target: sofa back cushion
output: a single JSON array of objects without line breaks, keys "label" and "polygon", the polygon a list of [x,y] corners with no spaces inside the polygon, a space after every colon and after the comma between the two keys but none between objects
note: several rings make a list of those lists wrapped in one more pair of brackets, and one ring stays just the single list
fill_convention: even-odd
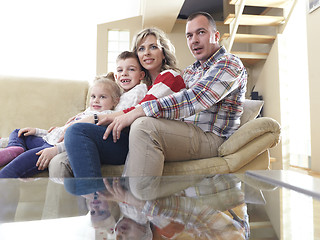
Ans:
[{"label": "sofa back cushion", "polygon": [[255,100],[245,99],[244,105],[243,108],[243,113],[240,119],[240,126],[244,125],[246,123],[251,120],[255,119],[259,114],[263,106],[264,102],[265,101],[259,100]]},{"label": "sofa back cushion", "polygon": [[88,90],[88,82],[83,81],[41,78],[26,77],[0,76],[0,102],[2,103],[1,107],[0,122],[0,137],[8,137],[11,132],[16,128],[31,127],[35,127],[47,129],[52,126],[62,126],[72,116],[84,110],[85,110],[85,103]]}]

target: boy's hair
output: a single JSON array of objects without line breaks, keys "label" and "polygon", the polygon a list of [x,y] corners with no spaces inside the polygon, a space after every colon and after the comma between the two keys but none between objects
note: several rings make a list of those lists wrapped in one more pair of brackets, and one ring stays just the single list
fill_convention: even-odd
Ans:
[{"label": "boy's hair", "polygon": [[90,93],[91,91],[91,89],[94,85],[102,83],[103,84],[110,90],[111,96],[114,103],[118,103],[121,95],[121,90],[117,83],[115,81],[114,73],[112,72],[107,73],[109,74],[100,75],[96,76],[94,81],[90,88]]},{"label": "boy's hair", "polygon": [[133,58],[136,59],[139,64],[139,65],[141,68],[142,70],[142,65],[141,65],[137,55],[133,52],[129,51],[124,51],[120,53],[117,58],[116,61],[117,63],[120,60],[125,60],[129,58]]}]

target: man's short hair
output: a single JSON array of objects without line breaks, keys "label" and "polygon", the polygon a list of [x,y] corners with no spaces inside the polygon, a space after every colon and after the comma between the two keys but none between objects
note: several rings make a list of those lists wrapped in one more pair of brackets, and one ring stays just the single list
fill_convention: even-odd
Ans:
[{"label": "man's short hair", "polygon": [[216,24],[215,20],[213,18],[209,13],[205,12],[194,12],[196,13],[192,13],[187,19],[187,22],[192,21],[194,19],[199,16],[203,16],[206,17],[209,23],[212,27],[214,31],[217,31]]}]

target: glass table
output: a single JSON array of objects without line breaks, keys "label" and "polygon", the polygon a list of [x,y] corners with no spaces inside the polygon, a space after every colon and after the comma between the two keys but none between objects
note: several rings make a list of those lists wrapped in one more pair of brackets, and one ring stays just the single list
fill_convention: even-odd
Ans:
[{"label": "glass table", "polygon": [[0,240],[33,239],[77,239],[185,239],[297,239],[320,239],[320,190],[320,180],[312,177],[288,171],[250,171],[244,174],[230,174],[206,176],[182,176],[81,179],[50,179],[46,178],[30,179],[0,179],[0,186],[1,192],[0,199]]}]

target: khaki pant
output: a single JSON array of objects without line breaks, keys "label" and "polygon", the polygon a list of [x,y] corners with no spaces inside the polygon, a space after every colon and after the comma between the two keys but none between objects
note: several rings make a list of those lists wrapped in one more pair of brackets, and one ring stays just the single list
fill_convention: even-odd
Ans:
[{"label": "khaki pant", "polygon": [[48,167],[49,171],[49,177],[52,178],[62,178],[73,177],[73,173],[69,162],[68,159],[67,152],[62,152],[54,157],[50,162]]},{"label": "khaki pant", "polygon": [[[155,194],[150,194],[151,189],[155,192],[168,188],[165,183],[165,179],[157,178],[153,177],[162,175],[165,160],[166,161],[184,161],[212,157],[218,155],[218,147],[223,143],[224,139],[210,132],[203,132],[199,127],[181,121],[162,119],[157,119],[149,117],[143,117],[138,119],[131,125],[129,141],[129,150],[124,175],[130,177],[130,188],[135,196],[139,198],[144,198],[148,190],[148,198],[153,198]],[[175,182],[170,183],[172,191],[186,187],[194,181],[185,182],[185,187],[183,183]],[[162,193],[162,195],[168,195],[170,191],[166,193]],[[136,179],[135,176],[141,176]],[[140,177],[145,176],[145,178]]]},{"label": "khaki pant", "polygon": [[213,157],[218,155],[218,147],[223,143],[224,138],[219,137],[213,133],[207,132],[203,132],[199,127],[181,121],[162,119],[157,119],[149,117],[143,117],[138,119],[131,125],[129,141],[129,153],[127,158],[125,176],[161,176],[162,174],[164,163],[166,161],[183,161]]}]

